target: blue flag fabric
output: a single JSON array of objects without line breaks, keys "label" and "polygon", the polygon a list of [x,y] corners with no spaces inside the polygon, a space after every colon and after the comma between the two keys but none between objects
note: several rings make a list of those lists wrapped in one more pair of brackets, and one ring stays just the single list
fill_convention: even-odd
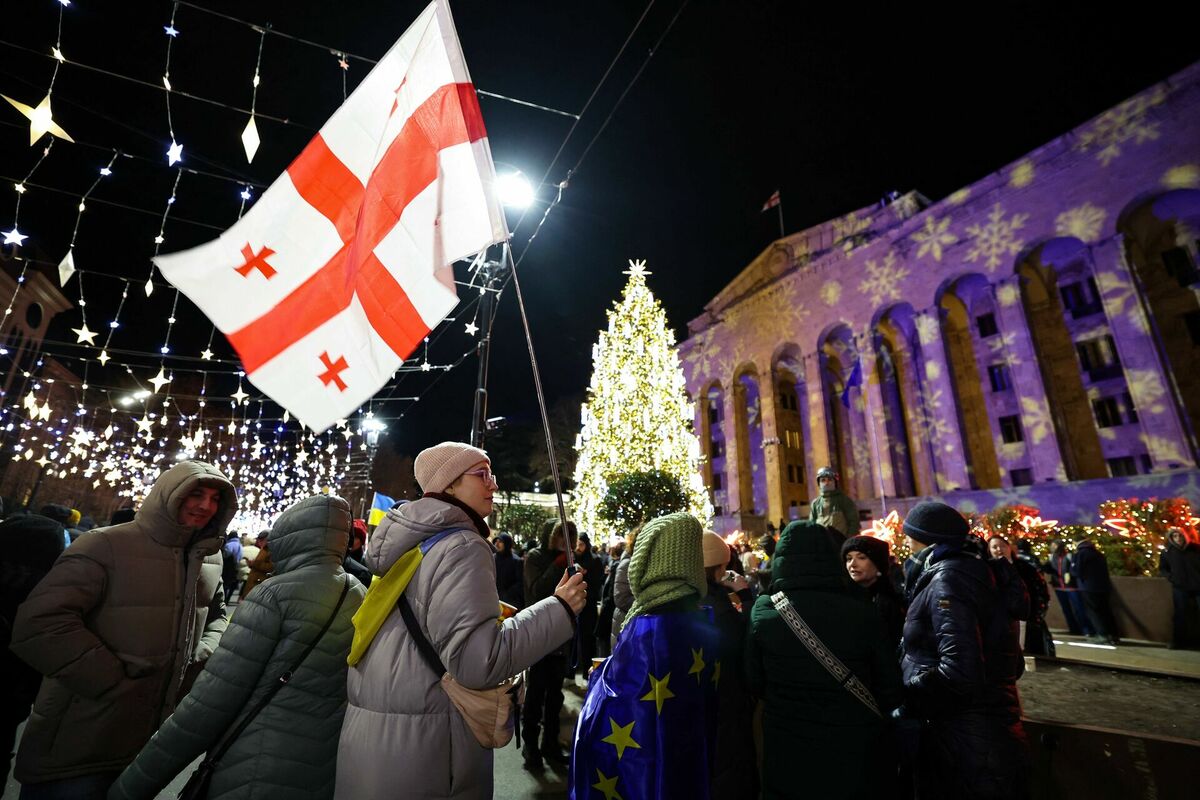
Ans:
[{"label": "blue flag fabric", "polygon": [[368,524],[377,526],[382,521],[388,510],[396,503],[391,497],[376,492],[369,512]]},{"label": "blue flag fabric", "polygon": [[716,690],[722,669],[736,668],[719,662],[718,637],[709,608],[694,612],[635,616],[622,632],[611,657],[592,676],[577,727],[571,760],[569,797],[573,800],[704,800],[708,798],[717,720]]},{"label": "blue flag fabric", "polygon": [[862,385],[863,380],[861,365],[861,361],[856,361],[848,378],[845,384],[844,390],[841,396],[841,402],[843,406],[849,408],[850,404],[849,394],[851,389]]}]

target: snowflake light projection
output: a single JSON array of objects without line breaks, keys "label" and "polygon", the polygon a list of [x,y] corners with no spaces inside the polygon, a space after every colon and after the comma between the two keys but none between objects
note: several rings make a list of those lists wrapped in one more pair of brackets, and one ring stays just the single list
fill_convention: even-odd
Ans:
[{"label": "snowflake light projection", "polygon": [[1133,98],[1101,115],[1078,136],[1077,147],[1080,151],[1096,150],[1096,157],[1105,168],[1122,153],[1122,146],[1131,141],[1136,145],[1159,138],[1158,122],[1146,119],[1149,110],[1165,101],[1167,91],[1162,87],[1157,87],[1153,93]]},{"label": "snowflake light projection", "polygon": [[928,254],[933,256],[934,260],[940,262],[943,255],[943,249],[958,242],[958,237],[948,229],[952,219],[948,217],[938,220],[931,216],[927,216],[923,229],[917,231],[912,234],[912,239],[919,244],[916,258],[922,258]]},{"label": "snowflake light projection", "polygon": [[910,272],[908,268],[897,264],[895,251],[889,250],[880,263],[873,259],[865,260],[865,267],[868,277],[859,283],[859,290],[869,295],[872,304],[877,305],[884,299],[899,299],[901,295],[899,284]]},{"label": "snowflake light projection", "polygon": [[837,304],[841,298],[842,290],[841,284],[835,280],[829,280],[824,283],[821,288],[819,294],[821,301],[827,306],[831,307]]},{"label": "snowflake light projection", "polygon": [[988,216],[988,221],[983,224],[976,223],[966,227],[966,234],[972,238],[972,243],[964,260],[968,262],[983,262],[989,270],[994,272],[1006,257],[1017,255],[1025,244],[1024,240],[1015,233],[1022,228],[1030,215],[1026,213],[1017,213],[1006,219],[1004,209],[1000,203],[996,203]]},{"label": "snowflake light projection", "polygon": [[1070,209],[1059,214],[1056,218],[1056,233],[1061,236],[1076,238],[1086,243],[1092,243],[1099,239],[1107,215],[1106,211],[1086,202],[1080,206]]}]

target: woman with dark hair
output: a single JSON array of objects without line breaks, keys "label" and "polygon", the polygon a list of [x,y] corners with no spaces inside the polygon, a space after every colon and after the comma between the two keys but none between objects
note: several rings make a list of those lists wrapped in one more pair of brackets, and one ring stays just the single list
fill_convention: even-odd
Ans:
[{"label": "woman with dark hair", "polygon": [[891,564],[890,549],[887,542],[872,536],[858,535],[847,539],[841,546],[841,557],[851,580],[868,594],[885,627],[889,644],[897,655],[902,635],[906,608],[904,600],[895,589],[890,577]]}]

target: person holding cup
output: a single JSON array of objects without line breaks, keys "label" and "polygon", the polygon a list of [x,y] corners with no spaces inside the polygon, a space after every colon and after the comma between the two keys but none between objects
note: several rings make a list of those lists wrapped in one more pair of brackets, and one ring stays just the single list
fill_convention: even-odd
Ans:
[{"label": "person holding cup", "polygon": [[[702,541],[707,593],[701,604],[711,607],[719,638],[719,660],[721,671],[717,686],[718,724],[715,755],[713,761],[710,797],[719,798],[740,796],[749,789],[749,796],[758,796],[758,771],[746,767],[756,762],[752,730],[754,702],[746,688],[744,673],[744,644],[749,613],[755,599],[746,578],[727,569],[732,555],[730,548],[720,536],[713,531],[705,530]],[[731,596],[737,594],[741,610],[732,602]],[[747,775],[751,784],[747,787]]]}]

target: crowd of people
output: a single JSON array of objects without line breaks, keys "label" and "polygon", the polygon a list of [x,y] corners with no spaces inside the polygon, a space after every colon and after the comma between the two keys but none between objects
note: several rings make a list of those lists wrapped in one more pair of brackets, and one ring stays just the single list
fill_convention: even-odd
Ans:
[{"label": "crowd of people", "polygon": [[[1072,629],[1115,641],[1103,555],[1087,542],[1055,548],[1044,566],[1019,542],[974,537],[960,513],[939,502],[918,503],[902,523],[913,556],[900,565],[885,541],[859,532],[856,505],[837,489],[837,473],[821,470],[822,496],[811,517],[764,536],[759,553],[732,546],[686,513],[650,519],[614,546],[597,548],[572,522],[547,523],[537,541],[521,544],[488,528],[497,485],[485,451],[450,441],[420,452],[413,466],[423,497],[394,506],[371,533],[339,497],[318,494],[298,502],[252,540],[227,531],[237,509],[236,487],[215,465],[183,460],[162,474],[138,509],[123,509],[99,529],[62,506],[0,522],[3,559],[3,677],[14,701],[4,704],[3,733],[10,753],[25,722],[14,764],[22,798],[152,798],[204,754],[187,797],[485,798],[493,794],[493,752],[516,731],[526,769],[566,768],[572,797],[814,797],[1021,798],[1030,792],[1030,758],[1017,687],[1026,654],[1054,654],[1045,619],[1052,587]],[[1200,598],[1200,554],[1182,538],[1164,552],[1162,567],[1185,611]],[[564,682],[584,678],[587,695],[574,732],[560,730]]]}]

